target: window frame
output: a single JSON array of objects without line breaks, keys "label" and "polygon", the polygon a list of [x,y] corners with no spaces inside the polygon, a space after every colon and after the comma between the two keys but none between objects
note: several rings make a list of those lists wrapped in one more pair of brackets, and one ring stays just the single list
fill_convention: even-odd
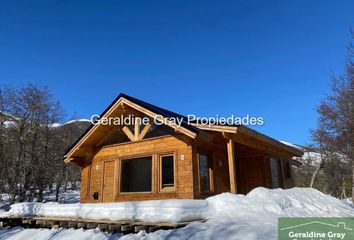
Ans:
[{"label": "window frame", "polygon": [[[172,192],[176,192],[177,179],[176,158],[176,153],[174,152],[167,152],[163,153],[159,153],[157,154],[158,166],[158,192],[161,193]],[[162,182],[162,158],[168,156],[172,156],[173,158],[173,170],[174,186],[172,187],[163,187]]]},{"label": "window frame", "polygon": [[[278,156],[272,155],[270,155],[269,158],[269,168],[271,181],[272,185],[271,188],[273,189],[280,188],[284,188],[284,178],[283,171],[283,158]],[[274,187],[273,178],[272,164],[271,162],[273,158],[276,164],[277,179],[278,183],[278,187]]]},{"label": "window frame", "polygon": [[[213,156],[211,152],[206,150],[199,150],[197,154],[197,158],[198,176],[198,181],[199,193],[202,194],[210,194],[214,193],[214,177],[213,160]],[[200,167],[200,157],[201,155],[205,155],[207,157],[208,171],[208,177],[209,189],[205,191],[202,191],[202,185]]]},{"label": "window frame", "polygon": [[290,161],[289,159],[284,159],[284,168],[283,166],[284,170],[283,168],[284,172],[284,178],[287,179],[291,179],[292,177],[292,171]]},{"label": "window frame", "polygon": [[[154,161],[155,163],[154,157],[155,159],[154,154],[143,154],[139,155],[132,155],[120,157],[118,160],[119,162],[118,167],[119,165],[118,174],[118,187],[117,196],[121,195],[125,195],[144,194],[152,194],[154,191]],[[132,160],[140,158],[145,158],[147,157],[151,157],[151,189],[150,191],[132,192],[123,192],[121,191],[122,177],[122,167],[123,161],[130,160]]]}]

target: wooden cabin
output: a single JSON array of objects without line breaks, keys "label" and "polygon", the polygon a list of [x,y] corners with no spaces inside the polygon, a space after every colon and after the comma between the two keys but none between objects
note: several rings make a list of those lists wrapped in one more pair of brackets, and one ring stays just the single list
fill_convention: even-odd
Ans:
[{"label": "wooden cabin", "polygon": [[[302,156],[302,152],[260,133],[240,125],[204,125],[196,123],[188,123],[186,117],[126,95],[121,93],[108,108],[100,115],[101,119],[108,118],[135,116],[134,124],[93,124],[87,130],[72,146],[63,157],[66,163],[72,162],[82,167],[81,184],[81,202],[106,202],[177,198],[184,199],[201,199],[224,192],[240,193],[244,194],[257,187],[278,188],[288,188],[293,186],[290,158],[297,156]],[[176,124],[172,118],[180,118],[184,120],[180,124]],[[144,119],[150,120],[143,125],[138,119]],[[153,119],[159,119],[164,124],[156,124]]]}]

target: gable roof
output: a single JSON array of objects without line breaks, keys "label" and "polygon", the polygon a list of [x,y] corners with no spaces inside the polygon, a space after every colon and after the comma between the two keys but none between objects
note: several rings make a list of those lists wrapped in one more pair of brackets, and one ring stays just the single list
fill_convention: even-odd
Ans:
[{"label": "gable roof", "polygon": [[[125,103],[129,105],[129,101],[130,102],[139,106],[157,115],[161,115],[164,118],[176,118],[183,119],[181,126],[182,129],[185,129],[192,133],[195,133],[190,135],[195,137],[201,130],[198,128],[192,125],[188,124],[187,119],[187,117],[181,115],[176,113],[156,106],[136,98],[127,95],[123,93],[120,93],[113,101],[100,115],[101,118],[107,114],[120,100],[125,100],[124,104]],[[85,132],[68,148],[64,155],[64,159],[68,155],[70,151],[80,143],[84,137],[88,135],[90,131],[94,129],[96,125],[92,124],[91,124]]]},{"label": "gable roof", "polygon": [[[152,115],[154,114],[162,116],[164,118],[175,118],[182,119],[181,126],[177,126],[169,125],[169,126],[179,130],[190,137],[195,138],[197,134],[205,130],[210,131],[215,131],[233,133],[237,132],[249,135],[253,137],[265,140],[270,144],[277,146],[277,147],[285,149],[296,156],[301,156],[302,152],[283,143],[244,126],[238,125],[219,125],[215,124],[210,126],[201,126],[196,123],[189,124],[187,117],[163,108],[154,105],[133,97],[127,95],[121,92],[115,99],[100,115],[101,118],[105,116],[108,113],[114,108],[118,106],[120,102],[128,105],[134,108],[141,112],[141,108],[147,111],[146,113]],[[75,148],[82,144],[83,139],[92,132],[100,125],[91,124],[88,128],[68,149],[64,155],[64,158],[67,158],[69,153]],[[67,163],[71,160],[66,160]]]},{"label": "gable roof", "polygon": [[146,102],[127,95],[123,93],[121,93],[118,97],[118,98],[122,97],[139,105],[155,113],[164,117],[165,118],[176,118],[183,119],[182,126],[183,127],[191,131],[196,133],[200,132],[200,129],[192,125],[188,124],[188,120],[187,117],[179,114],[151,104]]}]

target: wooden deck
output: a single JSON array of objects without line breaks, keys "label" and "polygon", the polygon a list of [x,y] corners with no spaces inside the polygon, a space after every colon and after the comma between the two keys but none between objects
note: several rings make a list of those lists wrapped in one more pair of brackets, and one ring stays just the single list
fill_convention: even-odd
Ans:
[{"label": "wooden deck", "polygon": [[164,229],[174,229],[186,226],[189,223],[197,221],[202,222],[207,221],[203,219],[198,220],[185,222],[171,223],[161,222],[155,223],[136,221],[111,221],[107,220],[85,219],[68,218],[46,217],[38,217],[34,216],[32,217],[28,217],[12,217],[0,218],[0,227],[7,228],[11,228],[17,226],[21,226],[25,228],[72,228],[77,229],[81,228],[86,229],[93,229],[98,228],[102,231],[112,233],[136,233],[142,230],[149,232],[153,232],[157,230]]}]

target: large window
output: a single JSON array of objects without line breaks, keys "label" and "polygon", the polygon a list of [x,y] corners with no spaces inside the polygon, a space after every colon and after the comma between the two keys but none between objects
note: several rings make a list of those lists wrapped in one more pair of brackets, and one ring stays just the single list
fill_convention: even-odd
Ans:
[{"label": "large window", "polygon": [[173,188],[174,186],[174,159],[173,155],[162,155],[161,157],[160,155],[161,180],[161,187],[162,189],[169,188]]},{"label": "large window", "polygon": [[152,157],[150,156],[148,157],[144,157],[131,159],[121,160],[121,173],[120,192],[152,192]]},{"label": "large window", "polygon": [[203,192],[207,192],[211,191],[210,176],[211,178],[210,160],[211,160],[209,156],[205,154],[199,154],[199,168],[200,186],[200,191]]}]

